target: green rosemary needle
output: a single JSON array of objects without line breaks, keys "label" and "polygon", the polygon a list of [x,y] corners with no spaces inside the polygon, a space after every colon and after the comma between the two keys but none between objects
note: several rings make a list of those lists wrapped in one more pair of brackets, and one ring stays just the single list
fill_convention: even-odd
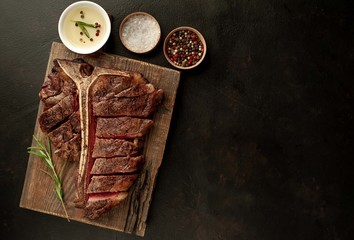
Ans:
[{"label": "green rosemary needle", "polygon": [[62,186],[61,177],[64,167],[65,169],[66,161],[65,162],[65,163],[61,170],[59,175],[57,174],[51,155],[51,146],[49,138],[47,146],[40,140],[34,136],[33,136],[38,146],[34,146],[28,147],[28,153],[31,154],[38,156],[46,165],[48,169],[48,171],[44,170],[40,170],[45,173],[49,176],[50,176],[53,181],[55,185],[55,187],[54,191],[57,197],[60,201],[61,203],[67,219],[70,223],[70,221],[65,205],[63,197],[63,190]]}]

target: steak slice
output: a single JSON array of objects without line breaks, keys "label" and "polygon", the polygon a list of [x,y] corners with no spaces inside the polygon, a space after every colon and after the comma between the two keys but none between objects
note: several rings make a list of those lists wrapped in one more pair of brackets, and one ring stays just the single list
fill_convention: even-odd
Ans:
[{"label": "steak slice", "polygon": [[143,78],[141,74],[137,73],[126,72],[122,72],[122,74],[118,75],[103,75],[99,76],[96,82],[92,88],[92,102],[98,102],[112,98],[124,90],[128,89],[139,84],[145,84],[147,81]]},{"label": "steak slice", "polygon": [[69,76],[62,70],[58,64],[57,60],[53,60],[54,66],[51,73],[48,76],[44,82],[39,93],[39,97],[43,102],[46,110],[56,104],[65,97],[73,94],[77,93],[77,88],[75,84]]},{"label": "steak slice", "polygon": [[118,116],[123,116],[140,117],[145,118],[149,116],[156,108],[160,103],[163,97],[163,91],[159,89],[159,90],[148,93],[142,95],[130,97],[117,97],[106,100],[103,100],[99,102],[93,102],[93,114],[96,116],[109,116],[113,117]]},{"label": "steak slice", "polygon": [[59,123],[63,121],[70,115],[75,111],[77,110],[77,106],[76,99],[73,95],[69,95],[59,101],[59,103],[45,111],[40,115],[39,119],[39,123],[41,128],[43,132],[48,132],[55,126]]},{"label": "steak slice", "polygon": [[70,140],[61,144],[54,152],[58,158],[63,159],[61,160],[78,161],[80,160],[81,148],[81,137],[79,134],[75,134],[73,138]]},{"label": "steak slice", "polygon": [[98,176],[93,176],[87,190],[87,193],[99,193],[112,192],[116,192],[127,191],[137,178],[139,174],[134,174],[130,175],[120,175]]},{"label": "steak slice", "polygon": [[138,84],[131,87],[127,89],[122,91],[119,93],[114,96],[116,97],[137,97],[142,95],[149,94],[153,93],[155,90],[154,86],[152,84],[148,83],[141,83],[143,84]]},{"label": "steak slice", "polygon": [[118,118],[97,118],[96,132],[96,136],[102,138],[120,138],[131,139],[140,137],[144,136],[147,132],[153,125],[153,121],[149,119],[144,119],[128,117],[120,117]]},{"label": "steak slice", "polygon": [[140,141],[137,139],[134,140],[134,142],[129,141],[120,139],[104,139],[96,138],[94,145],[92,156],[94,158],[102,157],[105,158],[123,156],[136,156],[140,150],[141,146],[139,146]]},{"label": "steak slice", "polygon": [[130,87],[131,83],[131,80],[129,76],[111,75],[102,75],[104,76],[99,76],[95,84],[93,85],[92,90],[92,101],[94,102],[98,102],[104,100],[106,100],[113,97],[118,93]]},{"label": "steak slice", "polygon": [[115,193],[94,194],[90,194],[90,195],[86,204],[85,211],[85,216],[90,219],[96,219],[100,217],[103,214],[107,212],[113,207],[117,205],[121,202],[128,196],[128,192],[117,192]]},{"label": "steak slice", "polygon": [[48,134],[48,136],[53,146],[58,147],[59,147],[64,143],[70,140],[75,136],[80,133],[80,115],[78,111],[70,115],[69,119],[57,128]]},{"label": "steak slice", "polygon": [[139,156],[137,157],[126,157],[104,158],[97,158],[94,163],[93,167],[91,171],[91,174],[95,175],[100,174],[105,174],[126,173],[131,173],[140,170],[144,162],[144,158],[143,156]]}]

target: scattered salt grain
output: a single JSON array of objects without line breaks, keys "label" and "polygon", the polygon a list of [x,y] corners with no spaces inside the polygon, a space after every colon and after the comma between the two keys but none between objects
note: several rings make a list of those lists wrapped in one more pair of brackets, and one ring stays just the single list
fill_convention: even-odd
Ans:
[{"label": "scattered salt grain", "polygon": [[161,33],[160,27],[158,23],[152,16],[143,14],[134,14],[129,16],[126,20],[121,27],[121,38],[122,42],[126,48],[134,52],[138,53],[142,53],[147,52],[151,50],[156,46],[159,41]]}]

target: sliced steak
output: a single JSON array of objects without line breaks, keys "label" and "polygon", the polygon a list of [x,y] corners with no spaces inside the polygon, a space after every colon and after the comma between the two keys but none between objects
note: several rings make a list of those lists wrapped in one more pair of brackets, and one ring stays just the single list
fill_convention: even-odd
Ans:
[{"label": "sliced steak", "polygon": [[99,76],[96,82],[92,88],[92,102],[98,102],[112,98],[116,95],[125,90],[137,85],[146,83],[146,81],[141,74],[137,73],[125,72],[120,75],[103,75]]},{"label": "sliced steak", "polygon": [[120,138],[131,139],[144,136],[147,132],[153,125],[153,121],[149,119],[144,119],[128,117],[121,117],[117,118],[97,118],[96,132],[96,136],[102,138]]},{"label": "sliced steak", "polygon": [[107,212],[113,207],[117,205],[121,202],[128,196],[128,192],[118,192],[116,193],[92,194],[91,193],[86,204],[85,211],[85,216],[90,219],[96,219],[100,217],[103,214]]},{"label": "sliced steak", "polygon": [[57,103],[56,105],[51,108],[50,108],[42,113],[39,118],[39,123],[42,130],[42,131],[47,132],[49,131],[55,126],[59,123],[63,121],[70,115],[75,111],[78,109],[76,99],[77,98],[72,95],[68,95]]},{"label": "sliced steak", "polygon": [[87,190],[87,193],[101,193],[110,192],[127,191],[137,178],[139,174],[132,174],[130,175],[120,175],[98,176],[93,176]]},{"label": "sliced steak", "polygon": [[105,158],[121,156],[136,156],[138,153],[141,147],[139,143],[140,141],[137,139],[134,140],[134,142],[129,141],[120,139],[104,139],[96,138],[93,150],[92,157],[95,158],[101,157]]},{"label": "sliced steak", "polygon": [[155,90],[154,86],[152,84],[148,83],[144,83],[142,84],[138,84],[131,87],[127,89],[122,91],[119,93],[114,96],[116,97],[136,97],[144,95],[153,93]]},{"label": "sliced steak", "polygon": [[81,136],[78,134],[74,134],[73,138],[70,140],[61,144],[59,148],[58,146],[54,152],[59,159],[73,161],[78,161],[80,160],[81,146]]},{"label": "sliced steak", "polygon": [[41,89],[39,93],[40,98],[44,104],[44,108],[47,109],[55,105],[66,96],[76,94],[78,90],[74,82],[70,78],[59,66],[56,60],[54,60],[54,66],[51,73],[49,74],[47,78],[43,84]]},{"label": "sliced steak", "polygon": [[102,75],[104,76],[99,76],[97,82],[93,85],[92,90],[92,101],[94,102],[98,102],[104,100],[106,100],[113,97],[120,92],[130,87],[131,83],[130,75],[126,76],[108,75]]},{"label": "sliced steak", "polygon": [[102,174],[106,174],[127,173],[131,173],[140,170],[144,162],[144,158],[143,156],[139,156],[137,157],[126,157],[104,158],[97,158],[94,163],[93,167],[91,171],[91,174],[95,175]]},{"label": "sliced steak", "polygon": [[58,147],[59,147],[64,143],[70,140],[75,136],[79,134],[80,134],[80,115],[78,111],[70,115],[69,119],[60,126],[48,134],[48,136],[50,139],[53,146]]},{"label": "sliced steak", "polygon": [[117,97],[106,100],[103,100],[99,102],[93,102],[93,114],[96,116],[109,116],[113,117],[118,116],[125,116],[140,117],[145,118],[149,116],[156,108],[160,103],[163,97],[163,90],[158,90],[151,93],[144,94],[135,97]]}]

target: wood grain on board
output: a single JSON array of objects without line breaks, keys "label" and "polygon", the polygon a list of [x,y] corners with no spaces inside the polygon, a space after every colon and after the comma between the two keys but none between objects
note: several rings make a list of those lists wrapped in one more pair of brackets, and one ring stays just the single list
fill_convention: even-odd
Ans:
[{"label": "wood grain on board", "polygon": [[[68,50],[63,44],[54,42],[52,45],[45,77],[49,74],[53,66],[53,60],[57,58],[62,59],[69,59],[82,58],[87,62],[95,66],[139,72],[143,74],[145,78],[158,88],[164,90],[164,99],[162,103],[154,114],[153,118],[154,122],[154,127],[149,133],[146,140],[144,151],[146,162],[144,167],[138,179],[130,189],[128,198],[114,208],[107,214],[102,215],[98,220],[90,220],[84,217],[82,209],[75,208],[73,202],[76,196],[76,187],[75,185],[78,167],[78,163],[68,163],[65,167],[62,178],[63,178],[64,198],[69,216],[69,219],[110,229],[130,233],[134,233],[140,236],[144,236],[148,213],[152,198],[152,194],[156,181],[158,171],[162,162],[164,150],[168,134],[178,86],[180,78],[180,73],[174,70],[139,61],[101,52],[91,55],[82,55],[76,54]],[[41,169],[45,170],[46,166],[37,156],[29,155],[28,164],[20,203],[20,207],[66,218],[64,212],[60,203],[56,197],[54,191],[54,185],[52,181]],[[45,141],[47,136],[40,130],[37,119],[43,110],[43,106],[40,102],[34,131],[34,135]],[[57,158],[53,154],[53,159],[58,171],[63,167],[63,161]],[[35,146],[34,141],[31,146]]]}]

